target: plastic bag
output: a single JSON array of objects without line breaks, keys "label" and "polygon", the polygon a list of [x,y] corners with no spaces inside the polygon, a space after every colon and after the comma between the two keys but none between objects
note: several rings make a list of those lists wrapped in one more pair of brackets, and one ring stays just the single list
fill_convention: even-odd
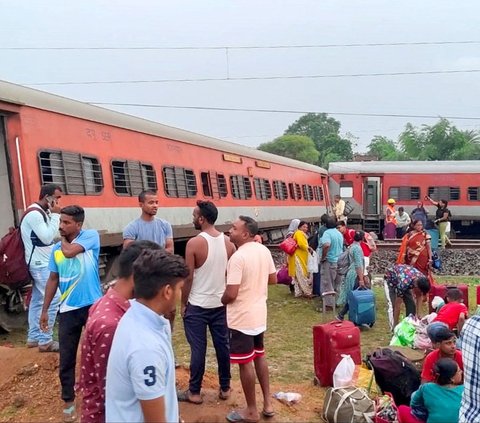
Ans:
[{"label": "plastic bag", "polygon": [[394,335],[390,343],[391,346],[402,346],[413,347],[414,338],[416,330],[416,326],[414,323],[415,319],[409,316],[405,318],[395,327],[394,331]]},{"label": "plastic bag", "polygon": [[283,266],[277,273],[277,283],[279,284],[290,285],[292,281],[292,279],[289,275],[288,272],[288,268],[287,266]]},{"label": "plastic bag", "polygon": [[348,387],[352,385],[353,378],[355,370],[355,364],[353,360],[350,355],[346,355],[342,354],[342,359],[337,366],[334,372],[333,377],[333,382],[334,388]]},{"label": "plastic bag", "polygon": [[307,266],[307,271],[310,273],[318,273],[319,269],[319,262],[317,253],[314,251],[310,253],[309,253],[308,257]]}]

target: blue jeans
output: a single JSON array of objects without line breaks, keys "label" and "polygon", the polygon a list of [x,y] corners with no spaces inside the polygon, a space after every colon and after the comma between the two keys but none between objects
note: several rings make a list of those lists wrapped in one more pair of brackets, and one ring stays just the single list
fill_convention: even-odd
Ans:
[{"label": "blue jeans", "polygon": [[200,394],[202,382],[205,370],[205,364],[207,345],[207,327],[209,328],[216,353],[220,388],[225,392],[230,389],[230,381],[231,377],[230,368],[229,335],[226,320],[226,307],[221,307],[208,309],[188,304],[184,316],[184,326],[186,337],[191,349],[190,372],[189,390],[193,394]]},{"label": "blue jeans", "polygon": [[29,325],[27,338],[29,342],[37,341],[39,345],[44,345],[50,343],[52,340],[53,328],[59,307],[60,294],[58,290],[50,305],[48,312],[49,319],[48,322],[49,328],[48,332],[41,331],[39,324],[42,309],[44,301],[46,285],[50,272],[47,267],[30,269],[30,273],[33,279],[33,283],[31,301],[28,310],[28,323]]}]

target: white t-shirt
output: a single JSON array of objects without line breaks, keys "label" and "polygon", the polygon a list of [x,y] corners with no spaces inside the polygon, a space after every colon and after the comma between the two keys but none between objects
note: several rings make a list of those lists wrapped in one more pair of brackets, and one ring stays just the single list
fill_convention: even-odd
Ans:
[{"label": "white t-shirt", "polygon": [[149,400],[164,397],[167,422],[179,422],[179,414],[175,383],[175,369],[174,358],[171,341],[171,334],[169,321],[142,304],[132,300],[130,307],[120,321],[115,333],[108,361],[106,379],[106,422],[144,422],[144,417],[139,400]]}]

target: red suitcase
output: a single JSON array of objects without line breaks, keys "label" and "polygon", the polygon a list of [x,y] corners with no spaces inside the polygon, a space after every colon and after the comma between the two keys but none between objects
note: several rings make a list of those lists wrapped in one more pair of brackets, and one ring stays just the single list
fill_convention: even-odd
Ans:
[{"label": "red suitcase", "polygon": [[[429,313],[436,311],[432,307],[431,302],[435,296],[439,296],[444,299],[445,299],[448,289],[453,288],[457,288],[461,290],[463,294],[463,302],[467,308],[469,307],[468,298],[468,285],[463,284],[455,285],[452,284],[438,285],[435,284],[431,286],[428,296],[429,300]],[[477,297],[478,298],[478,293]]]},{"label": "red suitcase", "polygon": [[333,374],[336,367],[341,360],[341,354],[349,354],[356,364],[361,364],[360,331],[352,322],[348,321],[339,322],[339,320],[327,323],[313,326],[314,362],[315,378],[321,386],[333,386]]}]

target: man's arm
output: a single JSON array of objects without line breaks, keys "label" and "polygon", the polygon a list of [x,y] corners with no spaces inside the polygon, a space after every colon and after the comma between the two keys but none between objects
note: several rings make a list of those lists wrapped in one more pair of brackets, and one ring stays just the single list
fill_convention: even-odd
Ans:
[{"label": "man's arm", "polygon": [[44,212],[37,210],[29,213],[25,218],[23,223],[28,223],[37,237],[38,237],[43,244],[47,245],[51,244],[55,237],[58,231],[60,215],[56,213],[52,213],[50,220],[45,221],[43,216]]},{"label": "man's arm", "polygon": [[196,237],[189,240],[186,245],[185,256],[185,262],[189,270],[189,274],[185,280],[182,290],[181,307],[181,313],[182,317],[184,316],[186,307],[191,289],[193,281],[193,276],[195,268],[195,245],[198,237]]},{"label": "man's arm", "polygon": [[422,307],[423,299],[423,295],[417,295],[415,296],[416,308],[416,316],[419,318],[421,318],[422,314]]},{"label": "man's arm", "polygon": [[268,281],[269,286],[271,284],[277,284],[277,275],[276,273],[272,273],[270,275],[269,273]]},{"label": "man's arm", "polygon": [[162,422],[160,423],[166,422],[166,413],[164,397],[160,397],[155,399],[149,400],[140,400],[140,403],[142,410],[144,418],[144,422],[149,423],[155,423]]},{"label": "man's arm", "polygon": [[457,325],[458,333],[461,334],[461,332],[466,320],[466,316],[464,312],[460,313]]},{"label": "man's arm", "polygon": [[237,298],[239,290],[240,284],[235,284],[237,285],[227,285],[221,300],[222,304],[225,305],[232,303]]},{"label": "man's arm", "polygon": [[330,244],[328,243],[326,244],[322,244],[322,255],[321,260],[322,262],[325,261],[330,247]]},{"label": "man's arm", "polygon": [[61,249],[63,254],[66,258],[71,258],[85,251],[84,247],[80,244],[76,243],[72,243],[68,242],[65,238],[62,237],[61,245]]},{"label": "man's arm", "polygon": [[51,271],[47,282],[45,290],[45,294],[40,320],[40,326],[41,330],[45,332],[49,330],[48,323],[48,310],[51,303],[55,295],[58,288],[59,278],[59,274]]},{"label": "man's arm", "polygon": [[433,205],[438,206],[438,202],[433,200],[428,196],[426,196],[426,199]]},{"label": "man's arm", "polygon": [[400,309],[402,305],[403,301],[403,298],[398,296],[398,293],[397,293],[394,304],[393,305],[393,312],[394,324],[394,328],[399,323],[400,313]]},{"label": "man's arm", "polygon": [[174,242],[173,238],[167,238],[165,242],[165,250],[170,253],[173,254],[174,252]]}]

